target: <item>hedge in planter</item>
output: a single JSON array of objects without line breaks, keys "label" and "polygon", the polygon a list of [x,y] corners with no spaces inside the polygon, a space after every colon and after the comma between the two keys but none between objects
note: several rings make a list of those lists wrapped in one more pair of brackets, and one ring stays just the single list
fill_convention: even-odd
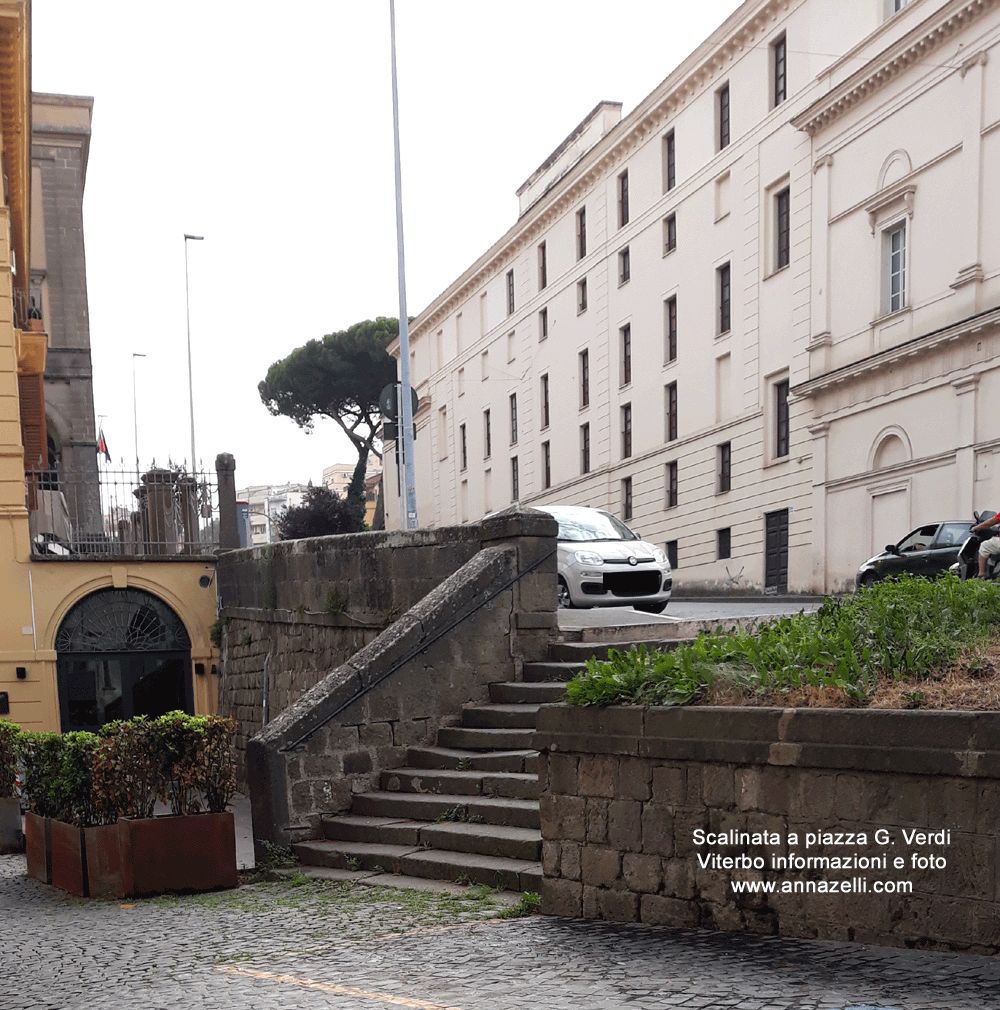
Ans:
[{"label": "hedge in planter", "polygon": [[[192,717],[176,711],[153,721],[143,718],[106,725],[99,734],[32,734],[24,749],[34,829],[29,840],[29,872],[45,880],[45,859],[31,859],[31,847],[44,848],[47,829],[50,881],[77,894],[104,895],[149,894],[170,890],[201,890],[237,885],[233,814],[224,811],[235,793],[234,722],[216,717]],[[152,817],[157,798],[171,805],[170,816]]]},{"label": "hedge in planter", "polygon": [[15,789],[17,768],[20,750],[20,739],[23,734],[19,726],[7,720],[0,720],[0,854],[16,852],[21,851],[22,843],[20,801]]}]

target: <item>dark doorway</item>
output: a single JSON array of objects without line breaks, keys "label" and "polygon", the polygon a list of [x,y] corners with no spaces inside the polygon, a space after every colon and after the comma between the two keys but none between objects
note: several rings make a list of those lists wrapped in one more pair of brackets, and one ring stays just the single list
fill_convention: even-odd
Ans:
[{"label": "dark doorway", "polygon": [[172,609],[149,593],[127,590],[101,590],[80,601],[67,615],[56,636],[58,688],[62,731],[94,730],[108,722],[137,715],[155,716],[177,709],[193,713],[193,690],[191,680],[190,639],[181,621]]},{"label": "dark doorway", "polygon": [[778,593],[787,593],[788,573],[788,540],[789,514],[787,509],[765,514],[765,590]]}]

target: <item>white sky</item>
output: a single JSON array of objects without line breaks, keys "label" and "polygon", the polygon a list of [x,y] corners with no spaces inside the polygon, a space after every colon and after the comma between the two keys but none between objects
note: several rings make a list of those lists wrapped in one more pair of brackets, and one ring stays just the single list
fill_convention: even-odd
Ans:
[{"label": "white sky", "polygon": [[[84,206],[95,402],[114,461],[134,462],[132,369],[136,370],[138,453],[143,463],[190,457],[183,234],[204,235],[204,242],[188,242],[197,455],[211,468],[219,451],[235,455],[237,485],[319,481],[325,465],[356,461],[356,453],[332,421],[321,420],[312,436],[265,410],[256,389],[271,364],[308,340],[378,315],[398,315],[388,0],[173,0],[170,5],[118,0],[33,0],[33,90],[94,96],[93,132]],[[736,0],[509,0],[502,4],[470,0],[395,0],[408,313],[415,316],[516,221],[518,187],[600,100],[623,101],[626,114],[740,5]]]}]

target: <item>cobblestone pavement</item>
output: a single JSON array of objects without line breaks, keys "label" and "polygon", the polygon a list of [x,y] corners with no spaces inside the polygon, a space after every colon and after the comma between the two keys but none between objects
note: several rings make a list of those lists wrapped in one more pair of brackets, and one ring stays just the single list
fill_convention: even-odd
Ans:
[{"label": "cobblestone pavement", "polygon": [[502,906],[480,889],[461,897],[311,880],[254,885],[219,894],[128,902],[81,900],[27,878],[23,856],[0,857],[0,1005],[4,1010],[198,1008],[377,1010],[396,1006],[432,1010],[673,1010],[1000,1010],[1000,959],[739,935],[615,925],[536,916],[510,920],[494,919]]}]

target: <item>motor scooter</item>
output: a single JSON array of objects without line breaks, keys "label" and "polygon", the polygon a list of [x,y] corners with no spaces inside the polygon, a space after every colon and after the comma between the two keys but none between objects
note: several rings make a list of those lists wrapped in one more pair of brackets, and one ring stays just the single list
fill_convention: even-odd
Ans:
[{"label": "motor scooter", "polygon": [[[995,526],[983,531],[975,532],[971,531],[959,550],[958,559],[948,570],[963,579],[977,578],[979,569],[979,547],[985,541],[1000,533],[1000,526]],[[994,581],[1000,578],[1000,555],[989,555],[984,578],[989,581]],[[974,513],[975,521],[972,525],[977,525],[997,515],[996,511],[986,510]]]}]

